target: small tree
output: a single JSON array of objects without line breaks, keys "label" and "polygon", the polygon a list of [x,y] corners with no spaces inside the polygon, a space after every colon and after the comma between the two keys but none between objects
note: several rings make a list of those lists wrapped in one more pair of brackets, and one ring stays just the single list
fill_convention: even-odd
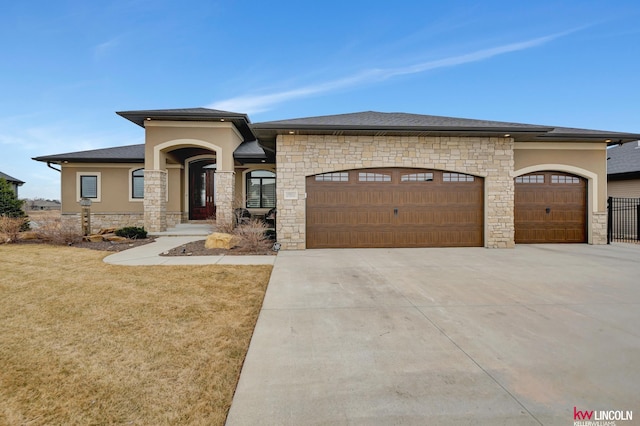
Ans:
[{"label": "small tree", "polygon": [[28,229],[28,223],[26,219],[26,215],[22,208],[23,202],[18,199],[10,184],[4,178],[0,178],[0,216],[12,218],[24,218],[23,230]]}]

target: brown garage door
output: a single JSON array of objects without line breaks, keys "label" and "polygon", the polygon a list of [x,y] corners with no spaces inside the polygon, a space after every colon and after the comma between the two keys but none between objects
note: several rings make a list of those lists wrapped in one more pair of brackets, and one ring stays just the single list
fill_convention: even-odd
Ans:
[{"label": "brown garage door", "polygon": [[587,241],[586,224],[587,209],[586,180],[580,177],[565,173],[548,171],[550,172],[538,172],[520,176],[515,179],[515,243],[583,243]]},{"label": "brown garage door", "polygon": [[330,173],[307,177],[306,184],[306,239],[308,248],[395,247],[428,247],[483,246],[483,178],[463,174],[423,169],[386,168],[382,169],[362,169]]}]

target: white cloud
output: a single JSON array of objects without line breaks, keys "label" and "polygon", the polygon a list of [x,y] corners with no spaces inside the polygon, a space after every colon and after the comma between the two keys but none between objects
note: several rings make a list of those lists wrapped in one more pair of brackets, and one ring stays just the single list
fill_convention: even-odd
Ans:
[{"label": "white cloud", "polygon": [[339,79],[275,93],[263,94],[249,94],[211,103],[208,107],[216,109],[241,112],[249,114],[267,111],[275,105],[294,99],[304,98],[364,84],[369,84],[403,75],[416,74],[435,69],[455,66],[487,59],[504,54],[528,49],[539,46],[578,30],[577,29],[567,31],[521,42],[504,45],[459,55],[397,68],[379,68],[366,70],[354,75]]}]

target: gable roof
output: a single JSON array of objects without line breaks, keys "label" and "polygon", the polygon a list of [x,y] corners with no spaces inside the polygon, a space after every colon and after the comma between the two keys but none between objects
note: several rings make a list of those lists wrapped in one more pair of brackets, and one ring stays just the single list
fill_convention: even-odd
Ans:
[{"label": "gable roof", "polygon": [[144,162],[144,158],[145,144],[132,145],[74,152],[36,157],[32,160],[47,162],[63,162],[65,161],[74,162]]},{"label": "gable roof", "polygon": [[232,122],[242,135],[245,141],[254,140],[255,136],[249,127],[250,121],[249,117],[245,114],[199,107],[195,108],[169,109],[122,111],[115,113],[144,128],[144,122],[153,120],[164,121],[200,121],[223,122],[227,121]]},{"label": "gable roof", "polygon": [[636,134],[529,124],[414,114],[391,112],[391,113],[368,111],[365,112],[332,115],[265,122],[252,124],[252,128],[259,138],[273,138],[277,134],[283,134],[293,132],[299,134],[315,133],[339,135],[343,134],[404,135],[433,136],[443,135],[454,136],[504,136],[508,134],[517,141],[556,140],[575,141],[595,140],[612,142],[640,140],[640,134]]},{"label": "gable roof", "polygon": [[607,174],[610,176],[621,176],[627,174],[636,174],[640,173],[640,142],[633,142],[609,148],[607,152]]},{"label": "gable roof", "polygon": [[24,182],[18,179],[12,177],[2,172],[0,172],[0,178],[4,178],[6,181],[14,183],[18,185],[19,186],[23,184],[24,184]]}]

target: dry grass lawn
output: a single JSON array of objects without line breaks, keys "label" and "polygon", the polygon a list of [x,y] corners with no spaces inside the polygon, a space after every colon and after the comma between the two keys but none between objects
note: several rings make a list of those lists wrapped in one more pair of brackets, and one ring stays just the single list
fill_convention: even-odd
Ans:
[{"label": "dry grass lawn", "polygon": [[214,425],[224,423],[262,301],[272,266],[228,266],[126,267],[103,264],[102,259],[107,253],[83,249],[42,245],[0,245],[0,424],[133,424],[137,425],[188,424]]}]

